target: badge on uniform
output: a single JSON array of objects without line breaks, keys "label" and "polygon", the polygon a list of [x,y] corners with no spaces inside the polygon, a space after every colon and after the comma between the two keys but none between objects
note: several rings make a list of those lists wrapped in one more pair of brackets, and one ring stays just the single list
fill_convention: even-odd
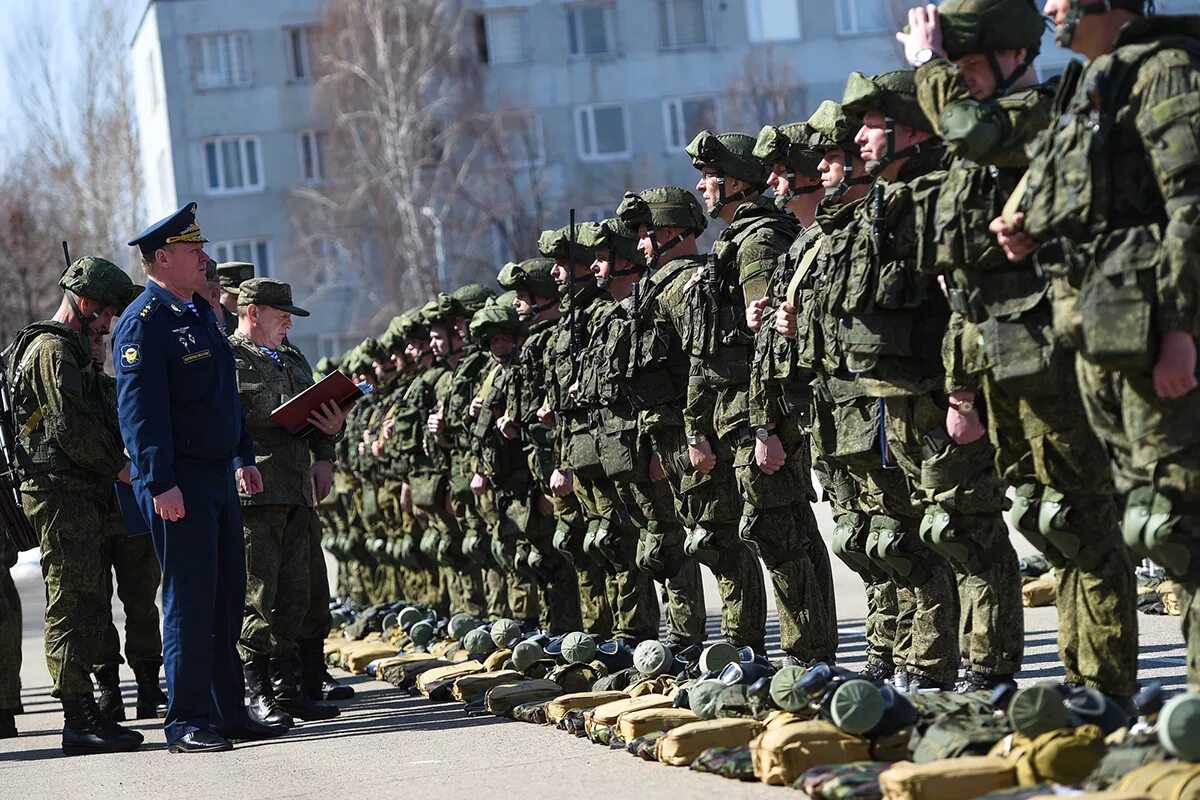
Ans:
[{"label": "badge on uniform", "polygon": [[196,344],[196,339],[190,330],[190,326],[183,326],[185,327],[173,329],[173,331],[177,336],[180,343],[183,347],[186,353],[190,353],[190,346]]},{"label": "badge on uniform", "polygon": [[122,350],[121,355],[121,361],[123,368],[131,368],[140,364],[140,348],[136,345],[129,345]]}]

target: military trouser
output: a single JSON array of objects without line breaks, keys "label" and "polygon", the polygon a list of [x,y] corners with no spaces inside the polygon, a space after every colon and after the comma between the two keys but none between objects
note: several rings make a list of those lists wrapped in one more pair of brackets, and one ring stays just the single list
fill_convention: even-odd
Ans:
[{"label": "military trouser", "polygon": [[70,485],[47,479],[38,488],[22,492],[22,502],[26,514],[40,538],[42,571],[46,587],[45,646],[47,665],[53,681],[52,694],[55,698],[89,696],[94,692],[90,672],[97,659],[110,612],[105,575],[107,569],[103,552],[105,537],[111,534],[109,508],[112,483],[101,481],[102,488]]},{"label": "military trouser", "polygon": [[22,708],[20,692],[21,688],[20,673],[22,658],[22,611],[18,594],[10,572],[17,559],[17,551],[6,536],[0,536],[0,711],[16,711]]},{"label": "military trouser", "polygon": [[958,579],[958,590],[961,607],[960,638],[963,660],[968,668],[983,674],[1010,675],[1019,671],[1024,651],[1024,618],[1019,567],[1002,514],[1006,506],[1005,489],[995,473],[994,449],[985,438],[962,446],[952,441],[945,429],[946,402],[944,396],[924,396],[887,398],[886,403],[888,445],[897,462],[914,484],[917,502],[924,504],[919,534],[922,541],[952,564]]},{"label": "military trouser", "polygon": [[449,596],[450,614],[463,613],[481,620],[486,614],[482,574],[477,564],[472,563],[461,554],[463,534],[455,517],[443,507],[427,509],[427,534],[436,535],[437,543],[436,559],[438,567],[439,583],[443,592]]},{"label": "military trouser", "polygon": [[161,579],[161,570],[154,552],[152,539],[147,535],[128,536],[124,534],[121,522],[114,520],[114,525],[119,532],[106,538],[103,548],[104,556],[109,566],[106,577],[110,613],[95,667],[115,666],[121,663],[119,634],[112,620],[111,605],[115,574],[115,589],[123,607],[125,618],[125,657],[129,665],[135,669],[144,664],[156,669],[162,665],[162,640],[156,599]]},{"label": "military trouser", "polygon": [[1120,522],[1107,452],[1087,423],[1070,353],[1056,351],[1049,370],[1030,381],[995,381],[989,373],[983,376],[989,434],[995,447],[999,474],[1016,491],[1011,516],[1013,525],[1054,564],[1057,589],[1058,649],[1068,683],[1086,685],[1119,696],[1131,696],[1137,689],[1137,637],[1136,586],[1132,558],[1120,536]]},{"label": "military trouser", "polygon": [[1112,373],[1079,356],[1076,361],[1076,372],[1089,422],[1110,453],[1116,490],[1124,499],[1121,536],[1136,557],[1149,557],[1165,569],[1176,584],[1181,610],[1181,626],[1188,650],[1187,669],[1189,688],[1200,691],[1200,430],[1195,421],[1200,418],[1200,391],[1194,390],[1174,400],[1158,398],[1150,373],[1134,370]]},{"label": "military trouser", "polygon": [[517,569],[514,562],[516,535],[520,533],[511,522],[506,526],[506,515],[501,510],[495,491],[489,489],[473,500],[477,515],[483,524],[480,533],[492,553],[504,530],[505,559],[492,558],[496,572],[502,579],[502,595],[488,602],[494,616],[512,617],[517,620],[535,622],[538,618],[539,609],[537,584],[533,577]]},{"label": "military trouser", "polygon": [[736,441],[735,466],[741,496],[745,503],[739,535],[766,565],[774,589],[780,625],[781,646],[784,652],[806,663],[819,660],[833,662],[838,646],[837,618],[828,553],[812,510],[811,457],[809,440],[792,426],[785,424],[777,428],[787,456],[785,466],[769,476],[756,465],[754,438],[747,429]]},{"label": "military trouser", "polygon": [[365,547],[366,529],[363,514],[362,483],[355,483],[352,491],[348,493],[347,514],[347,532],[350,554],[347,565],[348,581],[348,596],[355,605],[362,607],[370,606],[370,577],[364,560],[366,553]]},{"label": "military trouser", "polygon": [[[585,623],[581,611],[579,578],[574,567],[553,545],[555,530],[559,522],[553,514],[544,514],[535,498],[542,496],[540,488],[533,488],[533,497],[510,503],[509,512],[525,523],[517,526],[523,535],[517,541],[518,553],[522,554],[540,591],[542,601],[534,605],[540,608],[540,626],[554,636],[584,629]],[[549,501],[551,509],[562,508],[566,518],[577,517],[578,511],[573,497]]]},{"label": "military trouser", "polygon": [[735,645],[765,649],[767,600],[761,564],[738,535],[743,506],[738,490],[732,450],[720,440],[712,442],[717,463],[708,474],[699,474],[689,463],[684,429],[672,427],[653,432],[654,444],[667,476],[681,501],[685,526],[689,528],[690,555],[709,568],[715,577],[722,604],[721,634]]},{"label": "military trouser", "polygon": [[569,559],[577,572],[582,619],[585,631],[607,639],[613,635],[614,613],[609,601],[607,570],[584,551],[584,542],[588,534],[594,534],[599,517],[599,510],[594,501],[590,481],[575,474],[573,478],[573,489],[569,498],[554,498],[557,523],[554,542],[560,554]]},{"label": "military trouser", "polygon": [[239,655],[244,662],[259,657],[289,658],[297,656],[296,642],[309,607],[311,539],[319,534],[312,509],[302,505],[273,504],[242,507],[246,558],[246,588],[244,613],[238,647]]}]

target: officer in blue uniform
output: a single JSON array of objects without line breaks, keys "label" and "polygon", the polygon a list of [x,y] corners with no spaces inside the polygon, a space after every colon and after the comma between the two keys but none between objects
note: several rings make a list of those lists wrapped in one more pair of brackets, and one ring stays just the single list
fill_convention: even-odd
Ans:
[{"label": "officer in blue uniform", "polygon": [[140,248],[148,278],[147,288],[129,307],[113,334],[121,433],[131,461],[134,493],[151,529],[155,551],[161,565],[164,614],[163,656],[169,699],[165,727],[170,752],[208,752],[232,749],[231,739],[263,738],[286,732],[286,727],[260,725],[246,715],[241,665],[235,647],[241,628],[245,588],[245,559],[238,487],[251,494],[261,491],[262,483],[238,395],[233,354],[205,297],[207,256],[203,249],[204,239],[195,217],[195,202],[146,229],[129,244]]}]

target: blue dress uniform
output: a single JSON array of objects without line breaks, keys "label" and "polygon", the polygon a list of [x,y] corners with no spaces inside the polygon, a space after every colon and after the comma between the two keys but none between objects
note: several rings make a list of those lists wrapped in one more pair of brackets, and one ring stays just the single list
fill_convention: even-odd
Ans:
[{"label": "blue dress uniform", "polygon": [[[253,443],[246,427],[237,390],[234,356],[209,304],[198,294],[188,304],[152,281],[121,318],[113,334],[121,434],[132,464],[133,488],[143,514],[149,522],[156,555],[162,567],[164,619],[163,654],[169,701],[164,727],[169,746],[190,732],[205,730],[227,734],[245,725],[244,682],[235,647],[241,628],[245,589],[245,563],[241,509],[233,475],[236,468],[254,465]],[[204,241],[194,221],[194,203],[149,229],[133,242],[152,252],[166,241]],[[170,523],[154,513],[153,498],[177,485],[185,503],[185,517]],[[165,238],[163,232],[187,235],[189,217],[194,238]]]}]

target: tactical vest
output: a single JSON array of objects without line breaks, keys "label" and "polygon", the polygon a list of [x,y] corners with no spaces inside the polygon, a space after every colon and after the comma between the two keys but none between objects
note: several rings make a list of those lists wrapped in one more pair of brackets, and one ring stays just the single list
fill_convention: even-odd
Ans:
[{"label": "tactical vest", "polygon": [[627,316],[628,357],[621,376],[624,393],[637,410],[646,410],[682,400],[686,392],[687,369],[686,359],[673,331],[649,319],[658,300],[664,291],[691,275],[702,260],[700,257],[684,257],[670,262],[637,287],[629,300],[630,310]]},{"label": "tactical vest", "polygon": [[816,225],[822,234],[813,246],[808,246],[807,236],[801,238],[790,252],[798,256],[787,292],[787,299],[797,310],[796,364],[801,370],[837,373],[843,361],[837,334],[839,322],[833,310],[840,285],[838,270],[848,269],[848,252],[854,239],[848,230],[866,199],[860,199],[846,204],[819,218]]}]

